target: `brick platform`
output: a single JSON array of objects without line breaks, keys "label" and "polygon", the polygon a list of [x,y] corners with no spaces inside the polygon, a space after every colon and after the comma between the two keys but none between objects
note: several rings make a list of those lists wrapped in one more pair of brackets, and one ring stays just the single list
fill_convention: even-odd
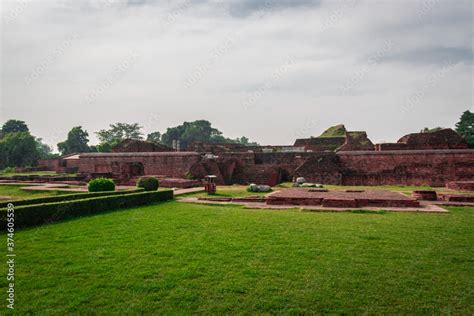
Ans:
[{"label": "brick platform", "polygon": [[161,187],[170,188],[190,188],[202,186],[202,184],[200,181],[188,179],[172,178],[167,178],[165,179],[160,179],[160,185]]},{"label": "brick platform", "polygon": [[365,207],[419,207],[421,203],[400,193],[380,190],[352,191],[333,191],[323,192],[309,189],[295,188],[289,188],[269,195],[266,200],[266,204],[271,205],[322,205],[323,207],[348,208],[352,207],[356,208]]},{"label": "brick platform", "polygon": [[474,191],[474,181],[455,181],[451,182],[446,183],[446,187],[453,190],[464,191]]},{"label": "brick platform", "polygon": [[442,200],[449,202],[471,203],[474,203],[474,194],[445,194],[442,196]]}]

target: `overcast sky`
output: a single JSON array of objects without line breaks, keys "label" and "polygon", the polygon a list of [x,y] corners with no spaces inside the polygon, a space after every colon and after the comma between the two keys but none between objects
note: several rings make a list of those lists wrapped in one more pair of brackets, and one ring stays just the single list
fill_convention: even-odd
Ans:
[{"label": "overcast sky", "polygon": [[473,107],[473,1],[453,0],[395,0],[391,1],[361,0],[334,1],[312,0],[195,0],[163,1],[155,0],[2,1],[1,88],[0,123],[12,118],[25,120],[33,133],[52,145],[64,140],[70,127],[81,125],[91,134],[92,143],[97,142],[94,132],[116,122],[140,123],[146,132],[159,131],[195,119],[208,119],[228,137],[246,136],[262,144],[292,144],[295,139],[319,134],[330,125],[344,123],[349,130],[366,130],[373,141],[395,141],[406,133],[419,131],[423,127],[453,127],[462,112]]}]

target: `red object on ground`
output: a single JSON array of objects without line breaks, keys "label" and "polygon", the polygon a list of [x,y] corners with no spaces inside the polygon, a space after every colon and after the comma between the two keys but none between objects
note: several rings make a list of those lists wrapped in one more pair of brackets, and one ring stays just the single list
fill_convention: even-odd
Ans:
[{"label": "red object on ground", "polygon": [[208,194],[212,194],[216,193],[216,185],[215,181],[216,177],[215,175],[209,175],[205,177],[205,187],[204,185],[205,190]]}]

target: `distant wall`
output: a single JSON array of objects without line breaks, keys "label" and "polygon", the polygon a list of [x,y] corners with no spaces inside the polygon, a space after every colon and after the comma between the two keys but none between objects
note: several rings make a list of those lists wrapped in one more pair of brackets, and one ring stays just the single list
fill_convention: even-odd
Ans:
[{"label": "distant wall", "polygon": [[183,178],[191,175],[200,180],[206,175],[211,174],[216,175],[218,184],[246,183],[275,184],[281,181],[291,181],[294,176],[304,176],[308,181],[329,184],[362,185],[422,185],[443,186],[452,181],[474,181],[474,150],[395,150],[393,151],[343,151],[336,153],[331,152],[279,153],[254,153],[250,152],[224,153],[215,158],[207,159],[195,152],[143,153],[95,153],[81,154],[77,161],[80,172],[92,174],[103,173],[122,178],[144,175],[157,175],[178,178]]},{"label": "distant wall", "polygon": [[342,152],[338,153],[343,169],[342,185],[390,185],[394,184],[411,185],[421,185],[444,186],[448,181],[474,180],[474,150],[421,150],[419,151],[393,151],[371,152]]},{"label": "distant wall", "polygon": [[200,154],[192,152],[158,152],[156,153],[100,153],[81,154],[79,161],[79,172],[88,173],[110,173],[114,175],[120,175],[127,176],[134,170],[130,169],[140,163],[143,167],[143,175],[162,175],[172,177],[185,177],[191,166],[200,160]]}]

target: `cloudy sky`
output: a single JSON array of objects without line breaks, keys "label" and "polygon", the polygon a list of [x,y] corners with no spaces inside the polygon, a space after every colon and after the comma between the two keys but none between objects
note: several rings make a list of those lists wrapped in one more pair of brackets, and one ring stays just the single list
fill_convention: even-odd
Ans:
[{"label": "cloudy sky", "polygon": [[460,0],[350,0],[344,1],[322,0],[175,0],[66,0],[22,1],[2,0],[0,122],[13,118],[25,120],[33,133],[52,145],[62,140],[71,127],[81,125],[89,131],[92,142],[96,142],[94,132],[116,122],[140,122],[146,132],[161,131],[187,120],[208,119],[228,137],[246,136],[263,144],[291,144],[295,139],[319,134],[328,126],[343,122],[349,130],[366,130],[373,141],[395,141],[404,134],[418,131],[424,127],[453,127],[462,112],[473,108],[473,2]]}]

